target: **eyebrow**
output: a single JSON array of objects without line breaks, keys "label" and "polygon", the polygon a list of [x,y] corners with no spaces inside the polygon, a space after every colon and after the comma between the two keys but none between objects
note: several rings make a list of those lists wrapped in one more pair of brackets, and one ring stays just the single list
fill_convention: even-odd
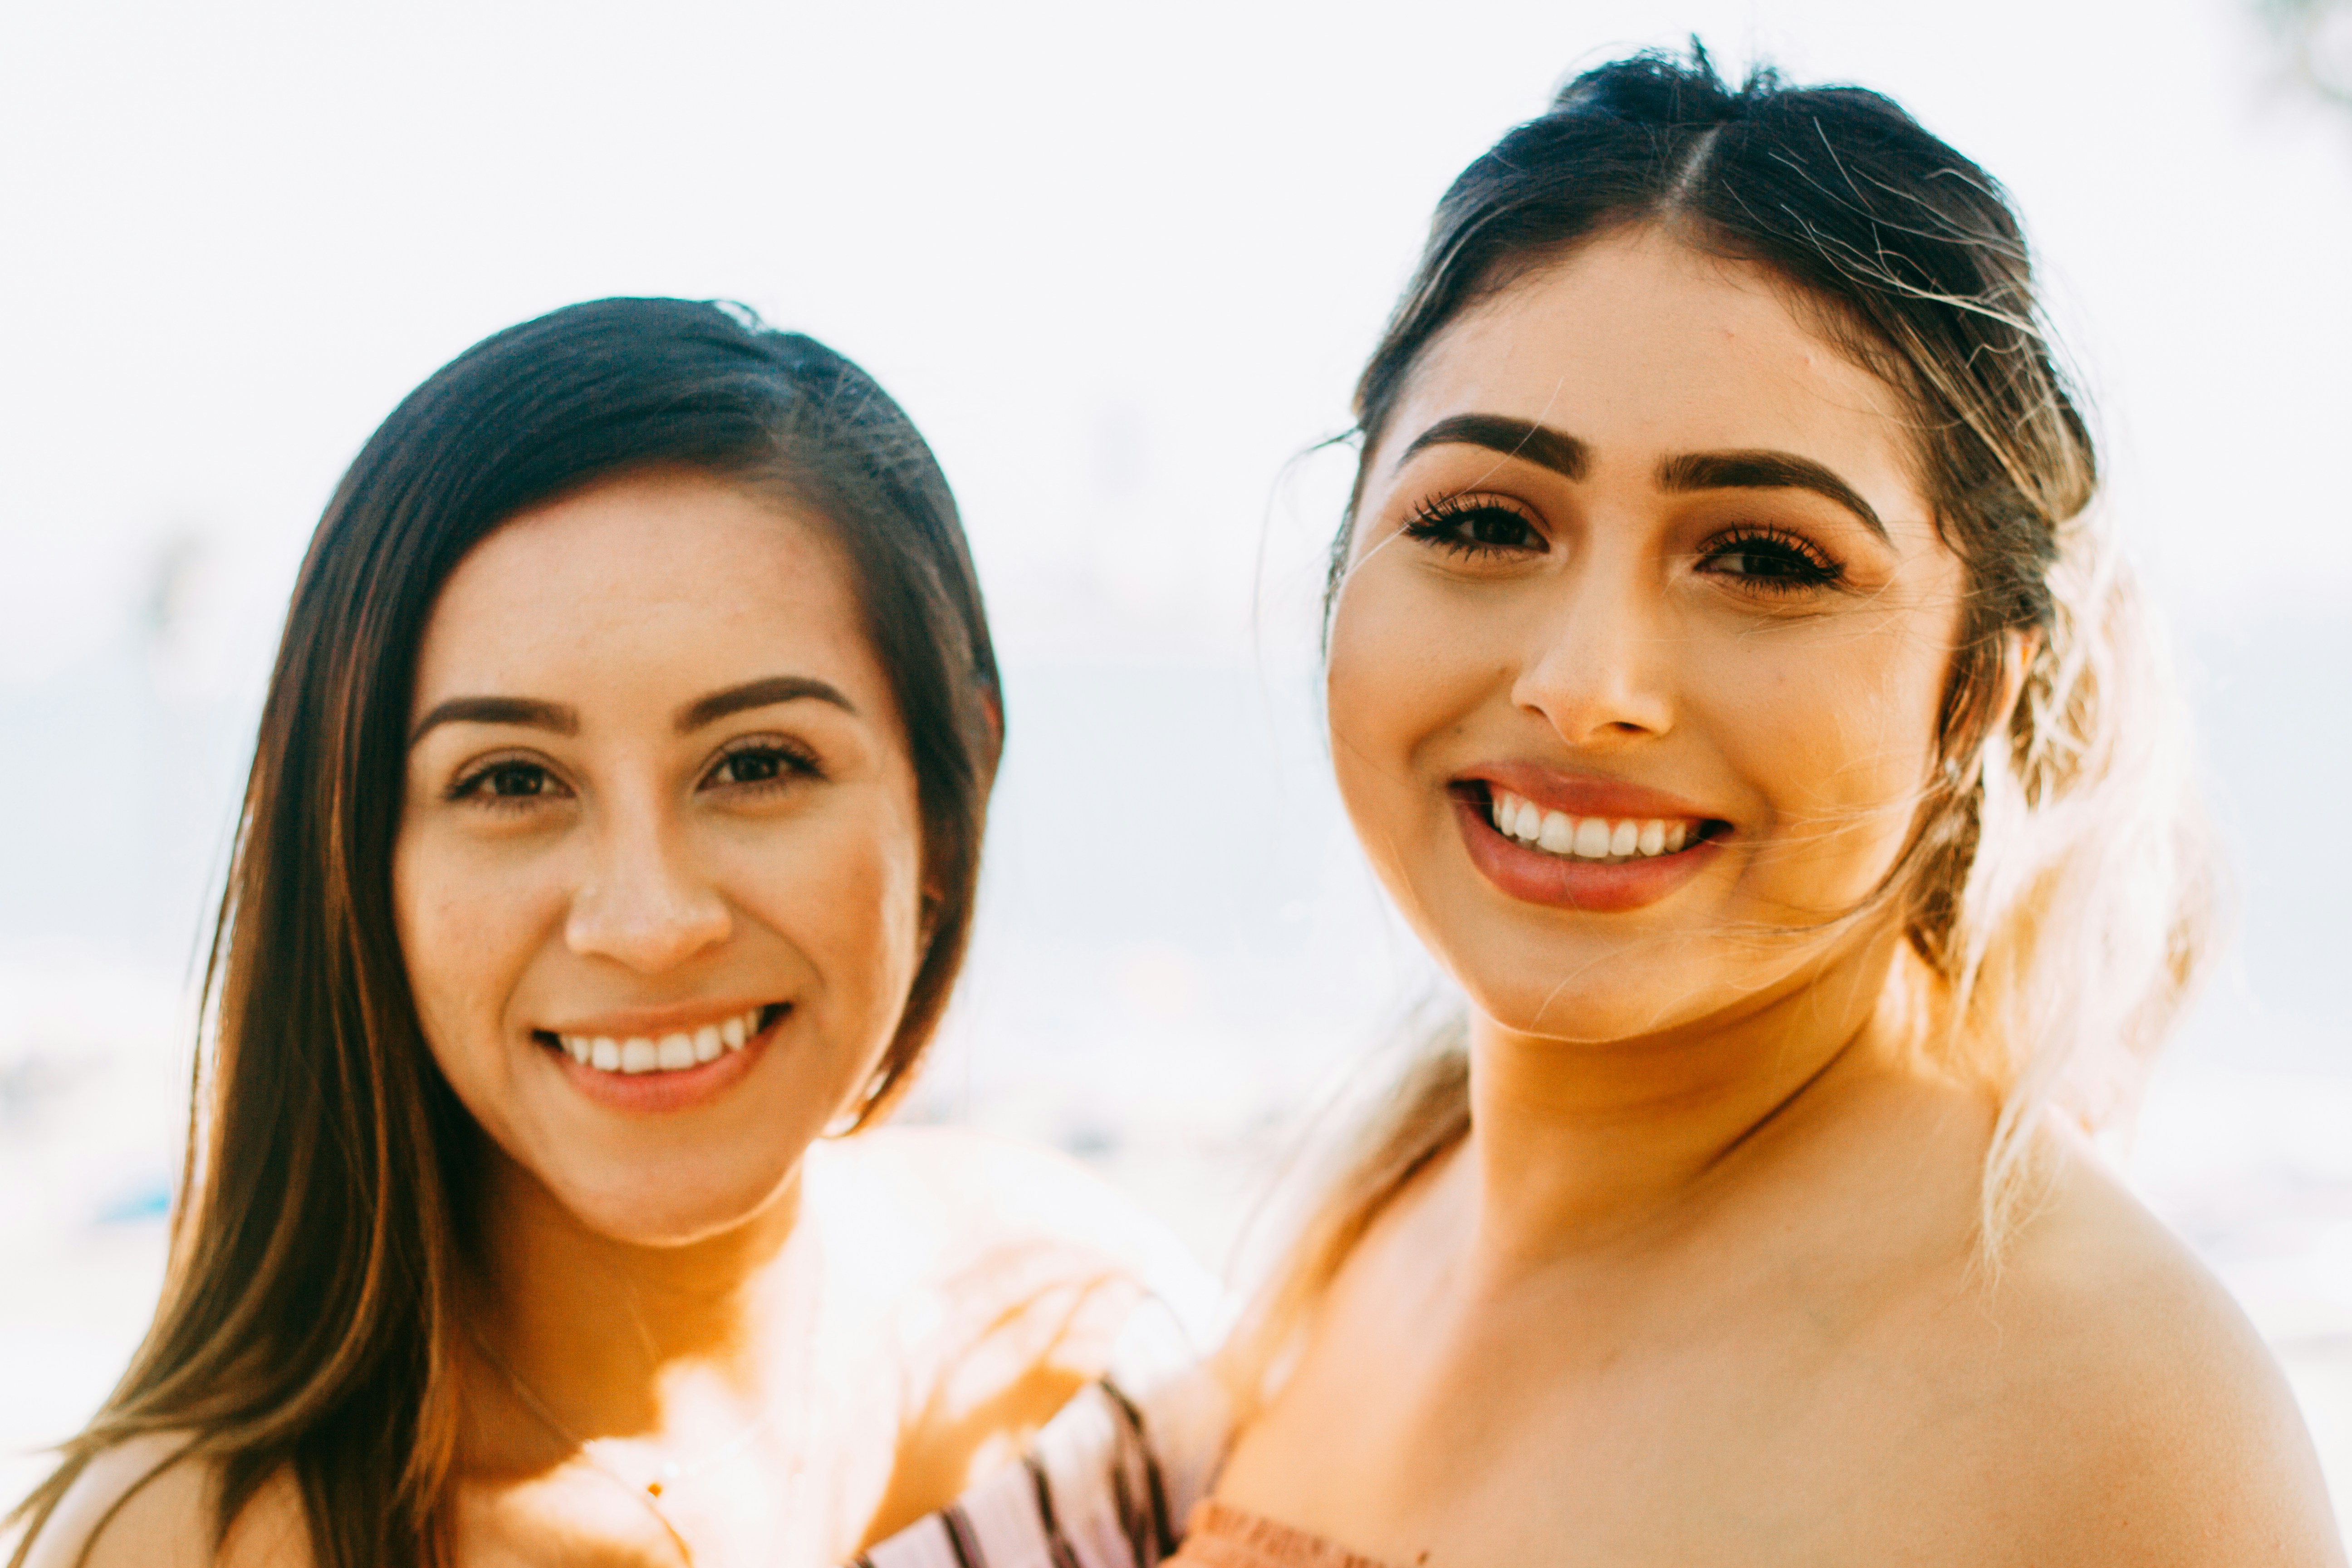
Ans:
[{"label": "eyebrow", "polygon": [[775,676],[759,679],[705,696],[680,710],[674,722],[677,733],[686,734],[737,712],[798,700],[810,700],[826,702],[855,717],[859,710],[841,690],[823,680],[804,677]]},{"label": "eyebrow", "polygon": [[1494,415],[1470,414],[1447,417],[1428,427],[1410,444],[1397,460],[1399,468],[1423,450],[1439,445],[1469,445],[1538,464],[1572,479],[1582,479],[1591,468],[1591,453],[1587,444],[1574,437],[1538,423]]},{"label": "eyebrow", "polygon": [[[759,679],[702,697],[678,711],[673,721],[676,731],[685,735],[737,712],[797,700],[823,700],[856,716],[858,710],[840,689],[823,680],[800,677],[777,676]],[[468,696],[451,699],[435,706],[416,725],[408,742],[412,747],[436,726],[452,721],[537,728],[567,736],[579,732],[579,712],[569,705],[534,699],[494,696]]]},{"label": "eyebrow", "polygon": [[[1795,454],[1769,448],[1682,454],[1661,460],[1654,478],[1660,489],[1684,492],[1720,489],[1800,489],[1815,492],[1850,510],[1883,541],[1889,537],[1882,520],[1862,495],[1827,467]],[[1533,462],[1577,481],[1586,477],[1593,462],[1591,447],[1577,437],[1538,423],[1500,416],[1470,413],[1441,419],[1416,437],[1398,458],[1399,468],[1424,449],[1442,445],[1470,445]]]},{"label": "eyebrow", "polygon": [[1654,476],[1660,488],[1675,492],[1721,489],[1801,489],[1820,494],[1852,512],[1883,541],[1888,537],[1885,524],[1868,502],[1832,470],[1819,463],[1790,453],[1773,450],[1739,450],[1678,455],[1661,460]]},{"label": "eyebrow", "polygon": [[580,725],[577,711],[570,706],[535,699],[488,696],[472,696],[449,699],[427,712],[412,731],[409,743],[413,747],[435,726],[450,722],[510,725],[541,729],[564,735],[576,735]]}]

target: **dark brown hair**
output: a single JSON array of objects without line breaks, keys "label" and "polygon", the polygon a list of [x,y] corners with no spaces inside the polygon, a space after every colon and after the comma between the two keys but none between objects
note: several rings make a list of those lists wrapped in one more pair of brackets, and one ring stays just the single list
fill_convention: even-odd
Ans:
[{"label": "dark brown hair", "polygon": [[[1986,1177],[1985,1238],[1995,1248],[2021,1185],[2023,1131],[2063,1077],[2097,1058],[2110,1083],[2084,1090],[2086,1121],[2129,1095],[2117,1088],[2160,1039],[2191,987],[2211,918],[2214,880],[2199,815],[2173,764],[2180,729],[2163,700],[2163,670],[2114,540],[2086,515],[2098,482],[2093,441],[2042,324],[2023,231],[1996,181],[1881,94],[1853,86],[1788,87],[1768,68],[1730,87],[1695,39],[1687,55],[1646,51],[1576,76],[1542,115],[1510,131],[1460,174],[1438,205],[1421,260],[1356,386],[1357,487],[1328,556],[1326,632],[1344,583],[1368,468],[1423,354],[1462,316],[1608,233],[1651,225],[1696,251],[1762,268],[1826,337],[1906,400],[1913,464],[1941,539],[1964,565],[1967,598],[1942,700],[1935,769],[1922,790],[1907,847],[1861,917],[1892,907],[1940,990],[1945,1027],[1930,1047],[1948,1068],[1992,1087],[2004,1105]],[[1246,1398],[1314,1299],[1384,1205],[1471,1129],[1466,1035],[1457,1018],[1437,1029],[1347,1153],[1340,1175],[1237,1342],[1234,1369]],[[2019,646],[2032,647],[2016,705],[1998,711]]]},{"label": "dark brown hair", "polygon": [[300,572],[267,699],[205,986],[207,1016],[164,1289],[152,1326],[114,1393],[15,1515],[27,1524],[14,1565],[92,1458],[131,1437],[171,1432],[219,1473],[218,1531],[278,1473],[299,1483],[316,1560],[326,1568],[391,1568],[446,1561],[457,1415],[452,1356],[454,1271],[470,1218],[479,1134],[438,1072],[423,1040],[393,924],[391,870],[417,645],[441,586],[468,550],[518,512],[596,480],[651,466],[685,466],[785,498],[829,523],[846,558],[906,729],[925,831],[926,948],[897,1033],[862,1100],[861,1126],[904,1087],[938,1024],[966,947],[1003,715],[980,592],[952,498],[930,450],[898,405],[857,366],[807,337],[768,330],[741,308],[673,300],[620,298],[572,306],[495,335],[459,356],[408,396],[368,441],[327,507]]}]

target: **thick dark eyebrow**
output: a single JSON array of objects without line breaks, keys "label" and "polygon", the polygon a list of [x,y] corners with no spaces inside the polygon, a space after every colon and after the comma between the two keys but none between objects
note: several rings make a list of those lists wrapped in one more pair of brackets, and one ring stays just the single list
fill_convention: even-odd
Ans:
[{"label": "thick dark eyebrow", "polygon": [[487,696],[457,697],[438,704],[423,718],[412,731],[410,742],[412,748],[431,729],[445,722],[467,722],[513,725],[541,729],[565,735],[576,734],[580,725],[576,710],[567,705],[532,699]]},{"label": "thick dark eyebrow", "polygon": [[705,696],[680,710],[675,721],[676,731],[683,735],[740,711],[803,700],[825,701],[854,716],[859,711],[845,695],[827,682],[811,678],[777,676],[759,679]]},{"label": "thick dark eyebrow", "polygon": [[1499,416],[1473,414],[1447,417],[1428,427],[1407,447],[1397,461],[1399,468],[1426,448],[1441,445],[1470,445],[1535,463],[1574,480],[1584,478],[1592,463],[1590,448],[1577,437],[1538,423]]},{"label": "thick dark eyebrow", "polygon": [[1884,541],[1889,536],[1878,514],[1858,492],[1827,467],[1794,454],[1772,450],[1739,450],[1677,455],[1660,461],[1654,477],[1660,488],[1675,492],[1721,489],[1802,489],[1821,495],[1849,510]]}]

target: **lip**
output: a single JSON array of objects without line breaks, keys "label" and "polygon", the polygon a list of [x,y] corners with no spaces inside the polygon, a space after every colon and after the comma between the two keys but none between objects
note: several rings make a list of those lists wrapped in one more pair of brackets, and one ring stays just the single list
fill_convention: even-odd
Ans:
[{"label": "lip", "polygon": [[1496,763],[1467,771],[1448,785],[1459,829],[1473,865],[1488,882],[1511,899],[1549,907],[1601,913],[1630,911],[1659,901],[1691,880],[1722,852],[1722,835],[1709,836],[1676,853],[1612,864],[1557,857],[1519,843],[1494,827],[1490,815],[1493,792],[1497,789],[1519,795],[1544,809],[1580,816],[1719,822],[1725,820],[1681,798],[1639,785],[1526,763]]},{"label": "lip", "polygon": [[1686,800],[1651,788],[1528,763],[1502,763],[1479,765],[1458,775],[1454,783],[1498,786],[1549,811],[1557,810],[1576,816],[1603,816],[1614,818],[1683,818],[1695,821],[1722,821],[1719,816]]},{"label": "lip", "polygon": [[690,1032],[707,1024],[720,1024],[729,1018],[779,1003],[777,996],[749,995],[735,999],[704,1000],[659,1007],[627,1009],[554,1022],[541,1021],[531,1026],[535,1031],[547,1034],[624,1037],[650,1037],[677,1031]]},{"label": "lip", "polygon": [[688,1068],[631,1074],[604,1071],[576,1061],[559,1047],[550,1047],[540,1037],[546,1033],[646,1036],[659,1032],[690,1029],[741,1014],[761,1004],[748,1002],[730,1006],[702,1003],[683,1006],[609,1014],[563,1026],[560,1030],[533,1030],[532,1048],[585,1098],[604,1107],[629,1113],[657,1114],[686,1110],[713,1101],[749,1074],[798,1011],[791,1004],[740,1047]]}]

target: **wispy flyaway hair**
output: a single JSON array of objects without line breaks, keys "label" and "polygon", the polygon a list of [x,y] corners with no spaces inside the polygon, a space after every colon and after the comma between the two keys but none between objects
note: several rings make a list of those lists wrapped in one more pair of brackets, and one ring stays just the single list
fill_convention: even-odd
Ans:
[{"label": "wispy flyaway hair", "polygon": [[[1985,1172],[1982,1232],[1993,1260],[2030,1193],[2029,1132],[2053,1101],[2092,1125],[2128,1107],[2146,1062],[2180,1011],[2210,945],[2215,879],[2162,652],[2114,537],[2092,506],[2099,479],[2092,438],[2045,329],[2021,227],[1997,183],[1884,96],[1854,87],[1790,88],[1767,68],[1731,87],[1695,42],[1687,56],[1647,51],[1576,76],[1542,116],[1514,129],[1464,171],[1439,204],[1421,261],[1356,387],[1360,460],[1369,463],[1428,347],[1467,312],[1605,233],[1650,225],[1696,250],[1762,268],[1829,340],[1897,391],[1907,405],[1911,458],[1940,536],[1966,568],[1966,600],[1942,697],[1936,760],[1905,851],[1871,908],[1891,910],[1939,991],[1930,1050],[1948,1071],[1987,1086],[2003,1106]],[[1440,1037],[1395,1092],[1264,1307],[1262,1331],[1294,1322],[1386,1202],[1469,1129],[1468,1079],[1458,1029]],[[1343,584],[1362,469],[1330,556],[1327,618]],[[2019,700],[2002,710],[2018,649],[2028,649]]]}]

